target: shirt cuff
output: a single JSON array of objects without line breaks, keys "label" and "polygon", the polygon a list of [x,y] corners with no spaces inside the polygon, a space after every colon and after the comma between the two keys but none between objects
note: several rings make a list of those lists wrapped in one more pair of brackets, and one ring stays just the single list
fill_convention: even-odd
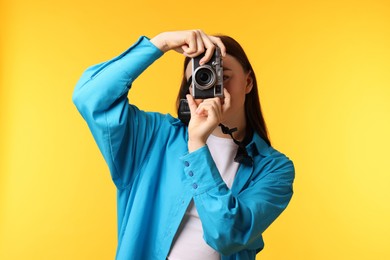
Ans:
[{"label": "shirt cuff", "polygon": [[221,185],[224,185],[224,183],[212,157],[207,145],[206,145],[193,152],[189,153],[185,155],[180,158],[184,166],[185,180],[185,184],[194,196],[201,194]]}]

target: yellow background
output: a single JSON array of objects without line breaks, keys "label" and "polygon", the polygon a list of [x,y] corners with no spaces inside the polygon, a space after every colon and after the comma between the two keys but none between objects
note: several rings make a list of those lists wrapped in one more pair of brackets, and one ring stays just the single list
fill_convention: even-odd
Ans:
[{"label": "yellow background", "polygon": [[[72,91],[83,70],[88,66],[109,59],[126,49],[141,35],[153,36],[161,31],[194,28],[200,28],[209,33],[224,33],[234,36],[245,48],[257,73],[262,103],[274,146],[291,157],[296,165],[295,195],[288,208],[265,233],[266,247],[257,259],[390,259],[390,162],[389,158],[390,136],[390,2],[386,0],[326,0],[265,1],[261,0],[217,1],[77,0],[60,1],[38,0],[33,1],[3,0],[0,6],[1,59],[0,120],[0,259],[114,259],[116,244],[116,224],[115,191],[106,166],[85,123],[71,102]],[[175,53],[167,53],[143,74],[134,84],[131,97],[142,109],[174,113],[174,101],[180,80],[182,57]]]}]

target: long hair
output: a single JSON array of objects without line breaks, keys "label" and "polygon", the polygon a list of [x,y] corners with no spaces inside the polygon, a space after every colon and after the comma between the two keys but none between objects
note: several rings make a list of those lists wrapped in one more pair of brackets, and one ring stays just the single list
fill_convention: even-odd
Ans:
[{"label": "long hair", "polygon": [[[262,113],[259,96],[257,83],[255,74],[247,56],[240,44],[230,36],[222,35],[217,35],[222,41],[226,48],[228,54],[234,57],[241,65],[246,73],[250,72],[250,75],[253,81],[253,86],[250,92],[246,94],[245,103],[245,112],[247,124],[247,133],[255,132],[269,145],[271,145],[265,121]],[[183,76],[180,89],[178,95],[176,102],[176,108],[179,108],[180,99],[185,99],[187,94],[190,92],[187,86],[187,79],[185,73],[187,66],[191,59],[186,57],[184,61],[184,65]]]}]

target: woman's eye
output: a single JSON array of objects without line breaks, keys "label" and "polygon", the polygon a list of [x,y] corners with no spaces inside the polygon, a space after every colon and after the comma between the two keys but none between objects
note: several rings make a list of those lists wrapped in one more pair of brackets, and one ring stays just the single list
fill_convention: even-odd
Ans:
[{"label": "woman's eye", "polygon": [[223,75],[223,79],[224,81],[229,79],[229,76],[225,75]]}]

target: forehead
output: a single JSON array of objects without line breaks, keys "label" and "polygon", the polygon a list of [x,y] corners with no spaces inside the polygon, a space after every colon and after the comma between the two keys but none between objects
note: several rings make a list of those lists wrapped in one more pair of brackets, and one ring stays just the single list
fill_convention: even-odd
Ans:
[{"label": "forehead", "polygon": [[[228,54],[223,58],[223,66],[224,70],[231,70],[237,72],[243,72],[243,69],[241,65],[236,59],[236,58]],[[188,79],[192,72],[192,61],[190,61],[187,66],[185,73],[186,76]]]}]

